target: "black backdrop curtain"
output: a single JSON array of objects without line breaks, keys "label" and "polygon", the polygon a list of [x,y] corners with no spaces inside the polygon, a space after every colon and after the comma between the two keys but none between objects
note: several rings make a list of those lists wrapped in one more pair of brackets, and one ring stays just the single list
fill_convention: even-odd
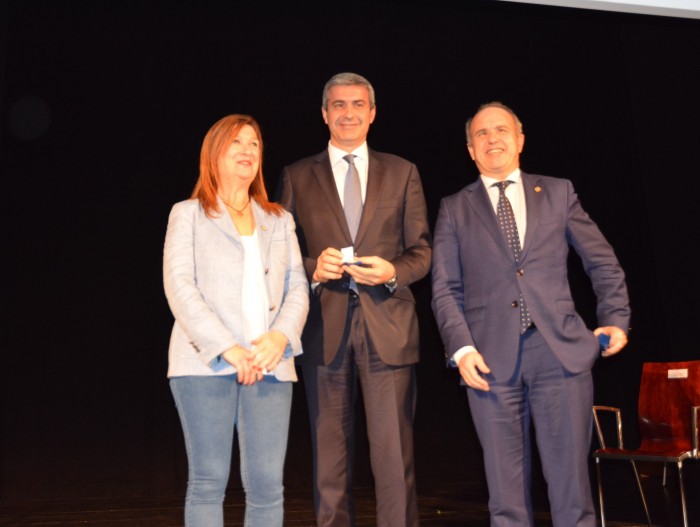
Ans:
[{"label": "black backdrop curtain", "polygon": [[[684,235],[699,226],[695,220],[700,79],[697,73],[700,21],[477,0],[453,8],[446,2],[357,2],[344,9],[326,4],[277,7],[262,1],[247,9],[232,2],[169,3],[12,0],[0,5],[0,159],[4,188],[4,304],[1,373],[0,500],[172,495],[185,492],[186,464],[180,428],[165,376],[171,317],[162,289],[162,245],[170,205],[188,197],[196,178],[200,143],[209,126],[227,113],[251,113],[261,122],[266,146],[265,170],[269,191],[274,190],[282,165],[325,148],[328,136],[320,111],[322,85],[334,72],[355,71],[368,77],[376,87],[378,112],[368,140],[373,148],[398,154],[416,162],[422,175],[432,223],[441,198],[473,180],[477,174],[465,148],[464,123],[480,103],[497,99],[516,109],[527,137],[521,166],[528,171],[572,179],[584,206],[614,246],[628,277],[633,309],[633,331],[626,351],[595,366],[596,401],[622,407],[633,422],[642,361],[700,359],[696,341],[696,258]],[[418,483],[482,478],[480,452],[457,373],[444,367],[442,347],[430,310],[429,282],[415,284],[423,349],[418,371],[416,450]],[[310,485],[311,464],[303,386],[296,384],[286,475],[289,485]],[[578,306],[592,327],[595,323],[593,295],[575,257],[570,268]],[[371,482],[365,450],[358,453],[359,485]],[[230,486],[241,486],[235,467]]]}]

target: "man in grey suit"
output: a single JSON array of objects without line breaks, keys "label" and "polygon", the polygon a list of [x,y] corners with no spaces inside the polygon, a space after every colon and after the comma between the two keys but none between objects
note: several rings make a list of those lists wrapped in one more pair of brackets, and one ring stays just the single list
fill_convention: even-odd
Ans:
[{"label": "man in grey suit", "polygon": [[[352,73],[341,73],[332,77],[324,86],[321,111],[330,132],[329,144],[322,152],[284,167],[278,201],[294,215],[306,272],[312,287],[310,311],[302,338],[303,346],[302,370],[310,417],[314,464],[314,496],[318,526],[354,526],[353,494],[354,408],[359,383],[364,404],[377,506],[378,527],[418,526],[413,449],[413,422],[416,401],[415,366],[419,359],[419,339],[415,300],[409,285],[427,276],[431,264],[431,244],[425,199],[417,166],[403,158],[367,148],[367,134],[376,114],[374,89],[365,77]],[[358,185],[355,191],[345,189],[351,180]],[[358,209],[351,212],[353,201]]]},{"label": "man in grey suit", "polygon": [[[589,480],[588,461],[592,427],[593,386],[591,369],[601,351],[597,336],[604,335],[611,339],[601,355],[611,356],[626,346],[630,312],[625,277],[611,246],[580,204],[569,180],[530,174],[520,171],[519,157],[524,145],[523,125],[512,110],[499,102],[484,103],[467,123],[467,148],[480,173],[480,179],[441,201],[435,228],[432,279],[432,305],[449,363],[457,367],[467,389],[470,410],[483,451],[492,526],[533,526],[533,511],[530,496],[531,458],[530,426],[533,422],[548,493],[554,527],[595,526],[596,521]],[[575,309],[567,277],[567,256],[571,246],[579,256],[596,292],[598,327],[590,331]]]}]

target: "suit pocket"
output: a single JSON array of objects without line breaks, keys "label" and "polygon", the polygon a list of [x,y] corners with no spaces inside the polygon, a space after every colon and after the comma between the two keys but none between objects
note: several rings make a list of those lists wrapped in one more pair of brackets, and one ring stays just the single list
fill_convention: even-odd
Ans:
[{"label": "suit pocket", "polygon": [[470,324],[474,322],[478,322],[483,321],[486,317],[486,306],[478,306],[465,309],[464,314],[466,321]]},{"label": "suit pocket", "polygon": [[415,298],[410,288],[406,287],[406,288],[397,289],[393,294],[384,287],[387,296],[397,299],[410,302],[415,305]]},{"label": "suit pocket", "polygon": [[571,300],[560,300],[556,302],[557,311],[563,315],[577,315],[575,308],[574,302]]}]

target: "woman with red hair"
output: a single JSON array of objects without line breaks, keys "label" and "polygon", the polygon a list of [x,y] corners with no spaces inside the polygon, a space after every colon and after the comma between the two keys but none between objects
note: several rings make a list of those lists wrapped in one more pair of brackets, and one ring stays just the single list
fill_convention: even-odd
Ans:
[{"label": "woman with red hair", "polygon": [[293,358],[302,352],[300,337],[308,312],[309,286],[303,269],[293,217],[280,206],[268,200],[262,173],[263,142],[259,125],[251,116],[235,114],[222,118],[206,133],[201,150],[199,177],[190,199],[174,204],[170,213],[164,247],[164,289],[174,320],[169,349],[168,377],[183,429],[189,465],[185,515],[186,527],[223,527],[223,502],[228,479],[235,430],[239,443],[241,476],[246,495],[245,526],[271,527],[283,525],[283,474],[292,396],[292,382],[298,381]]}]

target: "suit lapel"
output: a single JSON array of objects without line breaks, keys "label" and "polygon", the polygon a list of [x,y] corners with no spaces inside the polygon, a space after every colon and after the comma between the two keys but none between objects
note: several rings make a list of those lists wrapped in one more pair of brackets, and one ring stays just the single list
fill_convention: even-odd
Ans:
[{"label": "suit lapel", "polygon": [[523,246],[521,252],[521,260],[525,259],[527,251],[530,246],[540,220],[542,205],[542,198],[544,194],[544,189],[539,176],[527,174],[521,171],[522,182],[525,195],[527,222],[527,226]]},{"label": "suit lapel", "polygon": [[374,217],[382,194],[384,182],[386,179],[386,167],[374,154],[372,150],[368,150],[368,175],[366,193],[360,222],[354,244],[358,245],[366,233],[371,222],[369,219]]},{"label": "suit lapel", "polygon": [[475,182],[467,186],[466,198],[478,218],[484,225],[488,233],[497,243],[502,249],[503,254],[509,259],[513,259],[512,253],[509,247],[504,234],[498,224],[498,221],[486,189],[480,177]]},{"label": "suit lapel", "polygon": [[342,205],[330,163],[330,159],[327,150],[317,155],[313,167],[314,175],[317,183],[317,187],[323,196],[324,200],[336,221],[341,227],[347,240],[348,245],[352,245],[352,241]]},{"label": "suit lapel", "polygon": [[274,229],[272,223],[274,221],[274,217],[266,215],[264,211],[254,200],[252,203],[257,233],[262,265],[267,265],[268,260],[267,256],[269,252]]},{"label": "suit lapel", "polygon": [[215,213],[211,219],[211,221],[231,239],[240,241],[240,236],[232,220],[227,211],[226,206],[223,202],[217,195],[217,199],[220,213]]}]

